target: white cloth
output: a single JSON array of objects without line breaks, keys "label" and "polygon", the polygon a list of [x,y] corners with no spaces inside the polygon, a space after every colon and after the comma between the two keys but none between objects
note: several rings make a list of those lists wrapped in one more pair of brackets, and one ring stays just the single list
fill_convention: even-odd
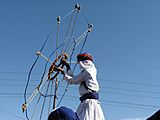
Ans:
[{"label": "white cloth", "polygon": [[94,91],[98,92],[99,90],[99,85],[96,78],[97,72],[97,70],[93,62],[89,60],[84,60],[86,61],[80,61],[80,68],[82,68],[82,69],[81,73],[76,76],[75,77],[72,73],[72,71],[68,71],[65,75],[66,79],[68,83],[77,85],[80,84],[79,88],[79,92],[81,96],[91,91],[87,90],[86,89],[81,83],[84,81],[85,81],[88,88]]},{"label": "white cloth", "polygon": [[[79,87],[79,93],[81,96],[87,93],[92,92],[90,90],[98,92],[99,90],[99,85],[96,78],[97,72],[97,70],[93,62],[89,60],[84,60],[86,61],[80,61],[80,68],[82,69],[81,73],[76,76],[73,75],[71,71],[67,71],[69,72],[65,74],[65,79],[68,83],[77,85],[80,84]],[[105,120],[104,117],[101,107],[98,101],[99,100],[92,99],[88,99],[86,100],[85,100],[81,103],[80,104],[77,110],[77,114],[79,115],[80,119],[81,120]],[[83,84],[81,84],[84,80],[86,82],[86,86],[90,89],[88,90],[86,89]]]},{"label": "white cloth", "polygon": [[98,101],[94,99],[88,99],[84,101],[83,101],[79,106],[76,112],[77,112],[77,113],[80,118],[80,120],[105,120],[102,109],[101,108],[99,101]]}]

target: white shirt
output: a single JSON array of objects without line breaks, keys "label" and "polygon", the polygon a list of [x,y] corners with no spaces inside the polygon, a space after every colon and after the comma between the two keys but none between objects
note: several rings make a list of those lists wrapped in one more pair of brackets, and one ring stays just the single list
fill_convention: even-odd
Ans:
[{"label": "white shirt", "polygon": [[86,93],[90,92],[90,90],[87,90],[82,83],[84,81],[86,82],[86,86],[90,89],[97,92],[99,91],[99,85],[96,78],[97,72],[97,70],[93,62],[89,60],[84,60],[86,61],[81,61],[79,62],[80,66],[82,69],[82,71],[76,76],[73,75],[71,71],[69,71],[65,74],[65,78],[67,79],[65,79],[69,84],[73,84],[77,85],[80,84],[79,88],[79,92],[81,96],[85,94]]}]

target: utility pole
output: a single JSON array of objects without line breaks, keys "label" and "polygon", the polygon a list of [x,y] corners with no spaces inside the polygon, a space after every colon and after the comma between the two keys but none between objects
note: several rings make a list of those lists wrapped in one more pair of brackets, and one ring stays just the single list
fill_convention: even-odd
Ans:
[{"label": "utility pole", "polygon": [[57,96],[58,86],[58,78],[56,78],[55,85],[54,97],[53,106],[53,111],[56,107]]}]

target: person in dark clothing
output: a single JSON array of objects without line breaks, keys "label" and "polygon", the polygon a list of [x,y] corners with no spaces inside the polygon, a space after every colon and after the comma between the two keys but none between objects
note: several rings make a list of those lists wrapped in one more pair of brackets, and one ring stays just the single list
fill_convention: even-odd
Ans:
[{"label": "person in dark clothing", "polygon": [[160,120],[160,110],[157,111],[157,112],[147,119],[145,120]]},{"label": "person in dark clothing", "polygon": [[71,109],[67,107],[62,106],[62,107],[56,109],[51,112],[48,118],[48,120],[80,120],[76,112],[75,112]]}]

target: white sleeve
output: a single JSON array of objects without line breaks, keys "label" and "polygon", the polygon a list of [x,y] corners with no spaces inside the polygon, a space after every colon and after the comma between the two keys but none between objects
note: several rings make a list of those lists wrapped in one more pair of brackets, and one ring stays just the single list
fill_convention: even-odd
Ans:
[{"label": "white sleeve", "polygon": [[70,68],[67,72],[68,75],[72,77],[74,76],[73,72]]},{"label": "white sleeve", "polygon": [[65,79],[69,84],[73,84],[77,85],[86,80],[90,78],[90,74],[88,72],[84,71],[82,72],[78,75],[74,77],[73,77],[67,74],[65,74]]}]

